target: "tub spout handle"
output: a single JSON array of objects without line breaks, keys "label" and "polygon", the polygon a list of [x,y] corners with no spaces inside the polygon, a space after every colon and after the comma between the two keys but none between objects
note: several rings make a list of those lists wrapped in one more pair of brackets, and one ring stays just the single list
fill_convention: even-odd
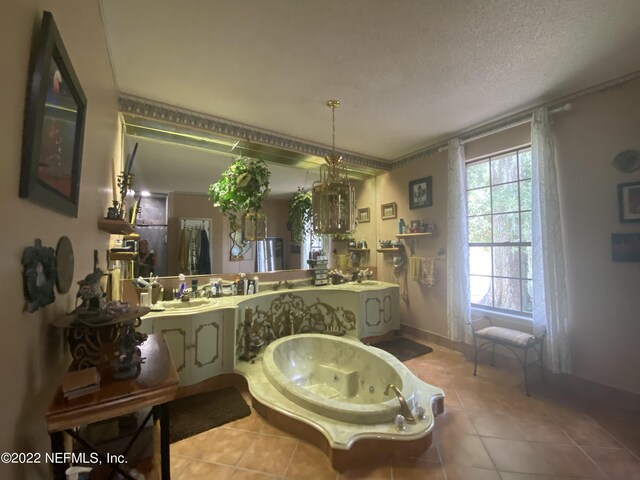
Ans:
[{"label": "tub spout handle", "polygon": [[416,420],[409,407],[404,397],[398,388],[393,384],[388,384],[384,392],[385,395],[389,395],[389,391],[393,390],[397,397],[400,404],[400,413],[404,418],[406,423],[415,424]]}]

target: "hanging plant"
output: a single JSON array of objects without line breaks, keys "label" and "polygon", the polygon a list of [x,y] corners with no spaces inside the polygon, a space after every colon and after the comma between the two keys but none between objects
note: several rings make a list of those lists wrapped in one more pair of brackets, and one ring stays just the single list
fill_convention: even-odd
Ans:
[{"label": "hanging plant", "polygon": [[240,156],[234,162],[221,176],[217,182],[209,186],[209,198],[214,204],[229,221],[232,233],[239,230],[238,216],[246,212],[259,212],[262,208],[262,201],[269,192],[269,181],[271,173],[263,160]]},{"label": "hanging plant", "polygon": [[288,225],[292,233],[292,243],[295,245],[301,245],[305,236],[313,234],[312,199],[312,195],[311,191],[305,192],[302,187],[298,187],[298,191],[291,198],[289,202],[288,215]]}]

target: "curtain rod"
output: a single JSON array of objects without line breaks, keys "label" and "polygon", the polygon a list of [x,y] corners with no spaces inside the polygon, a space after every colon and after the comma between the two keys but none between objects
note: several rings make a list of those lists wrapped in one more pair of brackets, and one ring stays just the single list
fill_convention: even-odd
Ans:
[{"label": "curtain rod", "polygon": [[[528,111],[523,114],[518,116],[524,118],[510,120],[507,124],[493,127],[469,137],[461,136],[461,143],[463,144],[478,140],[487,136],[492,135],[511,128],[531,122],[533,113],[533,111]],[[572,107],[572,103],[568,103],[549,110],[549,113],[554,114],[570,110]]]}]

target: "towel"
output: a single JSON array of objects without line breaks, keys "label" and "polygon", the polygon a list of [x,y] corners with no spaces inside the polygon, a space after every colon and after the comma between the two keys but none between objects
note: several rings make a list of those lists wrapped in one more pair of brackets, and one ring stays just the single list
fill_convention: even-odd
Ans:
[{"label": "towel", "polygon": [[111,272],[111,299],[109,300],[116,301],[120,301],[121,297],[120,270],[119,268],[114,268]]},{"label": "towel", "polygon": [[417,282],[420,281],[422,264],[424,260],[424,257],[420,257],[412,256],[410,259],[410,266],[409,270],[410,274],[412,280]]},{"label": "towel", "polygon": [[206,230],[200,230],[200,252],[198,274],[211,274],[210,250],[209,246],[209,242]]}]

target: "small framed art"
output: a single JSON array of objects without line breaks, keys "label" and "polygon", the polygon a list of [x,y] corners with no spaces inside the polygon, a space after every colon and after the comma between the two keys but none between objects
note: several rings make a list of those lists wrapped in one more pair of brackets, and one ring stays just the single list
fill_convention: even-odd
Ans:
[{"label": "small framed art", "polygon": [[618,193],[619,219],[620,223],[635,223],[640,222],[640,181],[637,182],[618,184]]},{"label": "small framed art", "polygon": [[397,206],[395,202],[390,202],[392,203],[382,204],[381,207],[381,216],[382,220],[392,219],[397,217]]},{"label": "small framed art", "polygon": [[371,208],[367,207],[366,208],[362,208],[358,209],[358,213],[357,218],[359,223],[365,223],[370,222],[370,209]]}]

